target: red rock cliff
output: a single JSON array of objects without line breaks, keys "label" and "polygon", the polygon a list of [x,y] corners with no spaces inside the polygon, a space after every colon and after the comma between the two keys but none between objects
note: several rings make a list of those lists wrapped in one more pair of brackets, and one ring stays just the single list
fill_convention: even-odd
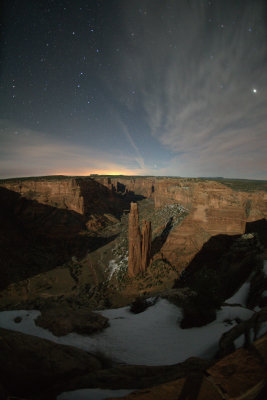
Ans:
[{"label": "red rock cliff", "polygon": [[151,222],[149,221],[144,221],[142,227],[142,250],[141,254],[142,258],[141,269],[144,272],[147,268],[149,264],[150,261],[151,247],[152,234],[151,227]]},{"label": "red rock cliff", "polygon": [[106,213],[115,214],[126,207],[124,200],[119,197],[114,191],[94,180],[90,178],[57,178],[45,177],[43,178],[38,178],[18,179],[5,182],[0,185],[30,200],[35,200],[39,203],[62,209],[71,210],[90,218],[91,215],[102,215]]},{"label": "red rock cliff", "polygon": [[[175,266],[182,269],[187,265],[210,237],[219,234],[226,234],[230,235],[243,234],[245,230],[246,223],[262,219],[267,217],[267,193],[262,190],[246,191],[234,190],[220,182],[208,180],[190,179],[183,178],[123,177],[117,178],[110,178],[109,182],[115,187],[120,187],[124,186],[126,190],[154,199],[155,208],[160,208],[170,204],[178,203],[184,206],[189,211],[189,215],[185,218],[181,224],[174,227],[171,231],[161,250],[162,255],[167,259]],[[96,178],[106,186],[105,178]]]},{"label": "red rock cliff", "polygon": [[138,208],[137,203],[131,203],[131,207],[129,217],[128,240],[129,245],[128,264],[128,273],[130,277],[133,277],[140,272],[141,268],[141,237],[139,225],[139,221]]},{"label": "red rock cliff", "polygon": [[128,240],[129,242],[128,269],[128,273],[130,277],[133,277],[139,273],[144,272],[147,268],[150,262],[151,244],[152,235],[151,228],[151,222],[143,221],[142,231],[142,235],[140,234],[139,221],[138,207],[137,203],[132,202],[129,217]]},{"label": "red rock cliff", "polygon": [[63,178],[63,179],[49,179],[42,179],[44,180],[32,179],[19,180],[10,181],[1,185],[12,191],[16,192],[31,200],[36,200],[40,203],[63,209],[69,209],[81,214],[84,212],[84,199],[81,193],[80,187],[77,183],[76,179]]}]

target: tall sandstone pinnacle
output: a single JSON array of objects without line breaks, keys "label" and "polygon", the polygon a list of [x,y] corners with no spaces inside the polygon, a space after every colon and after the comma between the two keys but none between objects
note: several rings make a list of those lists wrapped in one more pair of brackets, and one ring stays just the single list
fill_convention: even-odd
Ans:
[{"label": "tall sandstone pinnacle", "polygon": [[139,220],[138,207],[137,203],[132,202],[129,217],[129,223],[128,238],[129,244],[128,267],[128,276],[133,277],[139,273],[145,271],[148,265],[150,260],[151,240],[151,222],[144,221],[142,229],[142,237],[141,235],[139,225]]},{"label": "tall sandstone pinnacle", "polygon": [[143,273],[146,270],[148,266],[150,261],[151,245],[152,234],[151,233],[151,222],[149,221],[145,221],[143,222],[142,231],[142,239],[141,259],[141,269]]},{"label": "tall sandstone pinnacle", "polygon": [[139,273],[141,265],[141,237],[139,225],[139,219],[138,208],[137,203],[132,202],[129,217],[128,239],[129,243],[128,266],[128,276],[133,277]]}]

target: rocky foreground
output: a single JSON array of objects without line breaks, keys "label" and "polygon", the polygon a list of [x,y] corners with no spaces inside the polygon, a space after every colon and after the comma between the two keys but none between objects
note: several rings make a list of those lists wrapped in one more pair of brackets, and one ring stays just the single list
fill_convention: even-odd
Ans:
[{"label": "rocky foreground", "polygon": [[[248,321],[235,321],[233,327],[229,326],[229,333],[220,340],[220,352],[210,360],[191,358],[180,364],[156,367],[117,364],[104,354],[88,352],[35,337],[4,329],[0,329],[0,397],[16,396],[31,399],[52,399],[64,391],[86,388],[109,388],[146,389],[140,393],[130,394],[127,398],[154,399],[266,399],[266,336],[257,338],[257,324],[266,320],[266,297],[267,283],[262,264],[267,252],[267,204],[266,183],[214,181],[208,179],[104,177],[84,178],[53,177],[0,181],[0,310],[38,309],[42,313],[35,323],[59,336],[74,332],[91,335],[107,328],[109,320],[92,310],[119,307],[132,303],[132,310],[143,312],[151,296],[165,298],[183,309],[182,329],[201,327],[215,320],[217,311],[223,306],[225,300],[231,296],[247,281],[250,289],[245,304],[250,310],[263,309]],[[240,335],[245,337],[245,347],[236,351],[234,342]],[[131,202],[134,202],[137,214],[127,221]]]},{"label": "rocky foreground", "polygon": [[[128,396],[125,398],[152,399],[223,399],[264,399],[266,394],[267,370],[267,335],[262,337],[242,348],[228,354],[229,345],[237,337],[245,333],[246,329],[254,329],[256,316],[245,326],[236,326],[222,338],[221,351],[228,353],[219,359],[203,360],[196,358],[191,358],[182,363],[168,366],[153,367],[132,365],[118,365],[100,354],[89,354],[82,350],[69,346],[57,344],[47,340],[0,328],[0,365],[2,398],[12,395],[30,399],[55,399],[62,392],[77,390],[82,388],[137,389],[144,389]],[[257,319],[262,322],[267,320],[267,314],[266,309],[261,311]],[[228,350],[224,345],[228,341]]]}]

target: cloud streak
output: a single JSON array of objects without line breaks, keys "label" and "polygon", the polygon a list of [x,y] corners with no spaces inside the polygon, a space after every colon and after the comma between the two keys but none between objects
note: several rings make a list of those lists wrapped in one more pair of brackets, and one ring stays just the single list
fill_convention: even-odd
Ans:
[{"label": "cloud streak", "polygon": [[[138,2],[140,16],[138,29],[131,25],[131,16],[135,11],[135,5],[124,4],[124,20],[128,32],[137,31],[131,47],[125,54],[120,72],[123,86],[129,74],[135,76],[135,87],[138,94],[138,105],[143,108],[150,134],[174,155],[164,171],[170,174],[178,174],[182,171],[186,176],[189,172],[195,176],[206,173],[211,176],[215,170],[227,176],[249,176],[263,178],[267,177],[264,149],[264,141],[266,137],[267,121],[266,107],[267,99],[266,74],[266,26],[264,19],[266,9],[263,2],[238,1],[234,4],[229,2],[184,1],[163,3],[155,0]],[[137,103],[131,103],[128,108],[133,111]],[[252,92],[255,87],[257,92]]]}]

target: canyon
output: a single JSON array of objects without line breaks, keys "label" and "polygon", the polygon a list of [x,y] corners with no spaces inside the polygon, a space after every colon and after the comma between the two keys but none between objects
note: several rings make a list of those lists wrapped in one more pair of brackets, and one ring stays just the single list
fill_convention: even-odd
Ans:
[{"label": "canyon", "polygon": [[[267,258],[267,183],[263,181],[158,177],[96,176],[76,177],[57,176],[0,180],[0,310],[40,310],[39,324],[61,336],[70,332],[84,332],[88,334],[108,329],[109,323],[106,318],[97,315],[92,312],[135,304],[136,313],[142,312],[154,304],[152,299],[162,298],[183,308],[182,328],[200,327],[214,321],[218,309],[253,275],[248,303],[265,308],[266,280],[262,274],[262,260]],[[200,360],[197,367],[184,368],[181,376],[169,371],[161,381],[157,383],[157,371],[146,371],[141,388],[163,383],[159,390],[168,391],[170,386],[182,388],[193,370],[203,374],[203,370],[214,371],[213,380],[218,378],[216,368],[209,370],[210,366],[220,361],[214,359],[211,364]],[[100,383],[102,371],[109,362],[98,355],[90,355],[90,360],[78,353],[77,363],[83,358],[81,371],[88,362],[96,372]],[[116,373],[112,365],[106,374],[111,382],[113,374],[118,374],[116,389],[123,377],[136,385],[137,381],[132,376],[142,370],[137,365],[134,372],[124,372],[117,366]],[[256,359],[258,376],[252,386],[260,382],[262,391],[266,367]],[[31,346],[30,339],[13,334],[9,337],[18,347]],[[65,371],[61,377],[49,377],[56,393],[61,393],[55,386],[65,387],[58,380],[66,380]],[[70,388],[83,387],[82,379],[75,375]],[[229,367],[234,364],[231,353],[225,362]],[[246,358],[252,355],[241,351],[236,357]],[[8,333],[3,331],[0,335],[8,343]],[[28,392],[14,393],[34,396],[27,384]],[[25,355],[31,365],[30,352]],[[42,346],[41,342],[35,341],[34,346]],[[7,379],[12,381],[10,368]],[[228,355],[222,353],[221,360]]]},{"label": "canyon", "polygon": [[[245,233],[247,223],[267,219],[267,202],[266,183],[261,184],[264,190],[251,190],[248,183],[248,191],[236,190],[217,181],[201,179],[141,177],[106,177],[96,176],[92,178],[76,178],[62,177],[58,178],[15,180],[2,182],[0,186],[29,200],[58,209],[72,211],[79,221],[74,228],[70,226],[70,230],[74,229],[92,231],[97,231],[108,225],[118,222],[124,212],[128,212],[130,208],[130,202],[144,199],[151,199],[154,209],[159,210],[164,207],[178,204],[184,207],[188,214],[178,225],[172,226],[160,250],[160,254],[154,254],[154,258],[163,258],[167,260],[179,271],[183,270],[211,237],[219,234],[236,235]],[[164,230],[167,222],[157,229]],[[53,233],[53,227],[49,234]]]}]

